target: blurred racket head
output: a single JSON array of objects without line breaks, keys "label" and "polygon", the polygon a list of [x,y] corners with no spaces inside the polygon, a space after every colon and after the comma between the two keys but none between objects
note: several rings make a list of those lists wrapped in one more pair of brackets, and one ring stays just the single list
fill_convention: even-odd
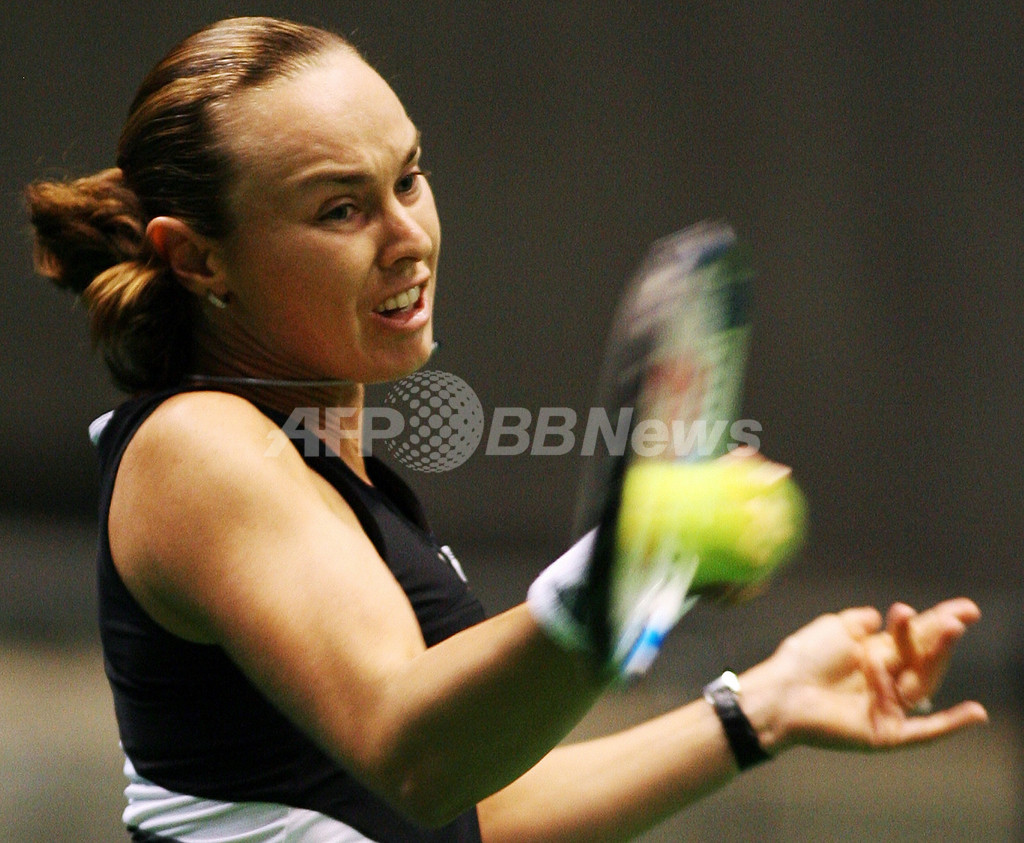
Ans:
[{"label": "blurred racket head", "polygon": [[[611,437],[598,437],[594,457],[588,463],[577,507],[576,533],[581,535],[599,523],[615,500],[625,468],[633,458],[697,460],[721,456],[731,445],[730,428],[739,415],[750,330],[750,306],[753,275],[750,250],[738,242],[733,229],[723,222],[703,222],[655,242],[622,295],[608,337],[596,404],[607,416]],[[633,446],[643,443],[647,431],[653,440],[664,431],[668,437],[662,448],[656,442],[639,451]]]},{"label": "blurred racket head", "polygon": [[703,222],[655,242],[623,293],[609,334],[599,388],[598,406],[608,415],[607,438],[598,437],[598,450],[589,461],[580,494],[575,525],[578,536],[597,526],[590,599],[595,601],[589,612],[595,641],[607,643],[606,655],[627,666],[627,673],[646,670],[644,649],[660,648],[660,639],[686,609],[687,574],[696,571],[696,560],[680,560],[671,546],[654,559],[625,559],[617,550],[616,532],[623,482],[630,464],[637,459],[704,460],[725,454],[731,445],[730,428],[738,418],[749,339],[752,273],[750,251],[738,241],[732,228],[723,222]]}]

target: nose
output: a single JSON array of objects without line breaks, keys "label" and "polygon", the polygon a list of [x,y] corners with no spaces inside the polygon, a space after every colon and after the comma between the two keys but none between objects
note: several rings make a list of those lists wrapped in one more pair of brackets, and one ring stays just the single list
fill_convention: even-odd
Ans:
[{"label": "nose", "polygon": [[383,214],[383,240],[380,255],[380,264],[388,269],[403,261],[419,262],[428,258],[435,249],[436,224],[432,225],[431,215],[428,210],[418,206],[409,207],[396,200],[389,203]]}]

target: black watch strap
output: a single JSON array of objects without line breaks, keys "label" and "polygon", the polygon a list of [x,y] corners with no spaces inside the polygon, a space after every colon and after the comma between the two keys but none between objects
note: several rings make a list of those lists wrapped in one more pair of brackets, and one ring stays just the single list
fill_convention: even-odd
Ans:
[{"label": "black watch strap", "polygon": [[703,688],[703,696],[713,707],[721,722],[739,769],[744,770],[764,761],[769,760],[770,756],[761,746],[755,730],[739,705],[740,686],[736,674],[731,671],[727,671]]}]

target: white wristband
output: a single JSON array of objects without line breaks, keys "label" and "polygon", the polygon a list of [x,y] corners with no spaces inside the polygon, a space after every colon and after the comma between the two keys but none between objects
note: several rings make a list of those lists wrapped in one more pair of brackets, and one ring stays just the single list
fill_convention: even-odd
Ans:
[{"label": "white wristband", "polygon": [[572,609],[579,591],[586,586],[587,574],[594,547],[597,532],[596,528],[586,534],[546,568],[529,587],[526,603],[534,617],[548,636],[565,649],[586,652],[593,650],[589,632],[583,620],[572,613]]}]

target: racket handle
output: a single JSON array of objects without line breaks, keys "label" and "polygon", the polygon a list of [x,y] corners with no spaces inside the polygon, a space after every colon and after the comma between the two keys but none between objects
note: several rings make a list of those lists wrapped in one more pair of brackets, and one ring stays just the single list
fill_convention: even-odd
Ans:
[{"label": "racket handle", "polygon": [[687,584],[689,577],[680,576],[666,586],[659,596],[649,618],[638,637],[621,661],[618,672],[623,679],[630,681],[638,679],[649,670],[660,651],[668,634],[678,622],[698,601],[699,597],[695,595],[687,596]]}]

